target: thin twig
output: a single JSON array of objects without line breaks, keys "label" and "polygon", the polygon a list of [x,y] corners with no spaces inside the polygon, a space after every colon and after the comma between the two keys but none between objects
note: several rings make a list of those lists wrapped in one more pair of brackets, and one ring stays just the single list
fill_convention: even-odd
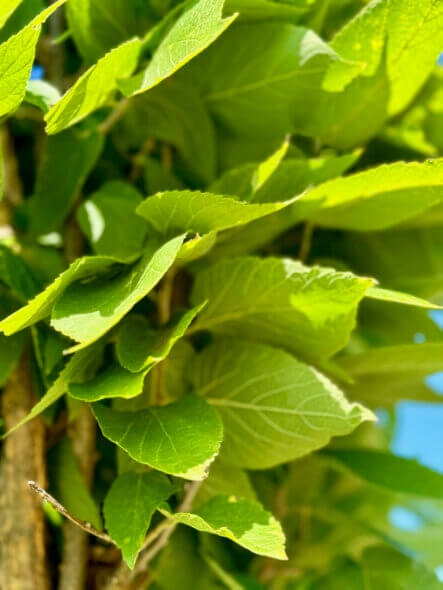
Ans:
[{"label": "thin twig", "polygon": [[95,536],[108,543],[113,543],[112,539],[105,533],[99,531],[92,525],[88,522],[79,519],[73,515],[51,495],[44,489],[37,485],[35,481],[28,481],[28,485],[42,500],[47,502],[59,513],[85,531]]},{"label": "thin twig", "polygon": [[99,127],[99,131],[103,134],[106,135],[110,130],[113,126],[123,115],[129,106],[129,98],[125,97],[119,102],[107,118],[103,121]]},{"label": "thin twig", "polygon": [[306,222],[303,232],[302,239],[299,252],[299,257],[302,263],[306,262],[309,256],[311,248],[312,242],[312,238],[314,229],[314,225],[310,222]]}]

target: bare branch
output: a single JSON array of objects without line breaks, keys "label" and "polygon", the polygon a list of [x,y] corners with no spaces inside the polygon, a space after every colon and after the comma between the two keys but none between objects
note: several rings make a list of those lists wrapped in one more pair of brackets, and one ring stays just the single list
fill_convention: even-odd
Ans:
[{"label": "bare branch", "polygon": [[51,495],[45,490],[39,486],[33,481],[28,481],[28,486],[44,501],[48,502],[55,510],[85,531],[95,536],[108,543],[113,543],[112,539],[105,533],[99,531],[88,522],[79,519],[73,515]]}]

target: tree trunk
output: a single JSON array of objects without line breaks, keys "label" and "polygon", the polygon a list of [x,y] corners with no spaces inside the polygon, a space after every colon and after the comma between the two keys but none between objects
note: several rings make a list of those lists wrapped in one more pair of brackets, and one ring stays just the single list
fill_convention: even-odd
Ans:
[{"label": "tree trunk", "polygon": [[[50,585],[47,567],[46,555],[44,514],[39,499],[28,490],[27,481],[34,480],[44,487],[46,483],[45,470],[45,454],[44,427],[42,422],[38,417],[20,428],[4,441],[0,478],[0,590],[49,590]],[[29,362],[25,355],[4,387],[1,403],[2,414],[6,431],[26,416],[34,404],[35,400],[31,382]]]}]

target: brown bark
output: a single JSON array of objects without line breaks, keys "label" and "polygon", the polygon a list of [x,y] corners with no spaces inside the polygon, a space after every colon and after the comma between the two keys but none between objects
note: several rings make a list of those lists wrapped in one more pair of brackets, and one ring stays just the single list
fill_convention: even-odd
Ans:
[{"label": "brown bark", "polygon": [[[27,481],[33,479],[45,485],[45,464],[44,425],[38,417],[22,427],[4,441],[0,480],[0,545],[1,549],[0,570],[0,589],[5,590],[49,590],[50,586],[46,558],[45,531],[44,515],[38,498],[28,490]],[[29,360],[24,356],[4,387],[1,404],[6,431],[26,416],[35,402],[30,376]]]}]

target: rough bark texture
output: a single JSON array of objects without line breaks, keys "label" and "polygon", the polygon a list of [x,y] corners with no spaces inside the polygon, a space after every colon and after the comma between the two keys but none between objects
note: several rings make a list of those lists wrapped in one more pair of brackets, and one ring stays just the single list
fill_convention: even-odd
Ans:
[{"label": "rough bark texture", "polygon": [[[59,590],[84,590],[86,581],[88,561],[88,534],[70,521],[66,521],[63,526],[63,556],[60,568],[60,577]],[[71,435],[72,446],[81,471],[88,486],[91,487],[95,462],[95,456],[96,428],[95,421],[88,406],[84,404],[74,423]]]},{"label": "rough bark texture", "polygon": [[[27,484],[28,480],[34,480],[45,486],[45,451],[43,422],[37,418],[18,430],[4,441],[0,478],[0,590],[49,590],[50,584],[47,570],[44,514],[39,499],[29,491]],[[24,356],[4,388],[1,401],[2,414],[7,430],[26,416],[35,402],[30,376],[28,359]]]}]

